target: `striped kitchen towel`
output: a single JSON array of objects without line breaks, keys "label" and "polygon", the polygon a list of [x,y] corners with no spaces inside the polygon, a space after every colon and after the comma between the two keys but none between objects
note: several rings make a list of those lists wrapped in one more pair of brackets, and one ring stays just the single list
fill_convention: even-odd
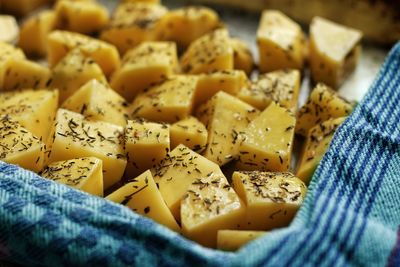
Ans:
[{"label": "striped kitchen towel", "polygon": [[155,223],[132,212],[124,207],[44,179],[32,173],[11,165],[0,163],[0,259],[29,266],[229,266],[400,266],[400,52],[400,43],[390,53],[373,85],[364,99],[336,133],[328,151],[314,174],[305,202],[290,227],[274,231],[264,237],[250,243],[235,253],[206,249]]}]

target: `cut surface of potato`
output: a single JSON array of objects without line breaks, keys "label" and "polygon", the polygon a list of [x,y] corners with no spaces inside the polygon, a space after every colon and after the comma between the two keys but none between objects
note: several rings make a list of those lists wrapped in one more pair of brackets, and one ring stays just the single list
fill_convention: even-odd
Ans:
[{"label": "cut surface of potato", "polygon": [[16,20],[13,16],[5,15],[0,15],[0,30],[1,28],[0,37],[0,41],[6,42],[8,43],[12,43],[17,39],[19,32],[19,28]]},{"label": "cut surface of potato", "polygon": [[256,231],[234,230],[219,230],[217,234],[217,248],[221,250],[232,251],[234,251],[245,245],[251,241],[256,239],[265,235],[267,233],[264,231]]},{"label": "cut surface of potato", "polygon": [[195,117],[191,116],[187,118],[179,121],[171,125],[170,130],[170,135],[171,149],[173,149],[179,145],[182,144],[195,152],[199,153],[206,147],[208,134],[207,130],[204,124]]},{"label": "cut surface of potato", "polygon": [[241,40],[237,38],[232,38],[231,40],[231,44],[233,49],[234,55],[234,69],[240,70],[244,71],[249,77],[252,72],[254,68],[255,62],[254,64],[254,59],[252,53],[248,44]]}]

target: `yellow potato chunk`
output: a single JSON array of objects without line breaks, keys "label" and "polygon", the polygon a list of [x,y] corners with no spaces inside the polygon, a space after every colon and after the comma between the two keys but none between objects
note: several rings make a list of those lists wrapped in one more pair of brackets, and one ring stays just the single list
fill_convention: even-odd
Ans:
[{"label": "yellow potato chunk", "polygon": [[133,121],[129,120],[125,132],[125,151],[127,155],[128,161],[125,174],[128,178],[132,178],[145,171],[153,167],[165,158],[170,149],[169,126],[162,124],[147,122],[140,120]]},{"label": "yellow potato chunk", "polygon": [[302,69],[304,62],[305,38],[302,30],[300,26],[285,15],[279,11],[271,10],[264,10],[257,33],[257,41],[260,58],[259,66],[261,73],[288,68]]},{"label": "yellow potato chunk", "polygon": [[0,15],[0,30],[1,28],[0,35],[0,41],[6,42],[9,43],[13,43],[17,38],[19,34],[19,28],[16,20],[13,16],[5,15]]},{"label": "yellow potato chunk", "polygon": [[109,200],[120,204],[125,205],[137,213],[150,218],[176,232],[180,232],[180,228],[172,214],[165,203],[153,179],[151,172],[148,170],[139,176],[132,179],[126,184],[106,197]]},{"label": "yellow potato chunk", "polygon": [[128,103],[117,93],[109,87],[95,79],[93,79],[85,84],[72,95],[66,99],[62,106],[62,108],[83,114],[88,119],[98,121],[103,121],[119,125],[124,127],[128,118]]},{"label": "yellow potato chunk", "polygon": [[177,75],[154,87],[138,95],[133,102],[131,108],[133,117],[141,117],[153,121],[173,123],[189,116],[192,110],[197,81],[196,77],[181,75]]},{"label": "yellow potato chunk", "polygon": [[267,233],[264,231],[255,231],[235,230],[219,230],[217,234],[217,248],[221,250],[232,251],[238,250],[241,247],[245,245],[251,241],[256,239],[265,235]]},{"label": "yellow potato chunk", "polygon": [[187,192],[182,200],[181,207],[181,218],[183,234],[189,238],[204,246],[215,248],[217,244],[217,231],[223,229],[238,229],[243,225],[245,217],[245,210],[244,206],[236,193],[229,184],[226,178],[220,174],[211,174],[195,180],[188,188]]},{"label": "yellow potato chunk", "polygon": [[251,230],[269,230],[274,228],[287,226],[292,220],[305,198],[306,190],[305,184],[299,179],[292,174],[287,172],[280,173],[253,171],[248,172],[234,172],[232,179],[234,189],[246,205],[246,223],[245,228]]},{"label": "yellow potato chunk", "polygon": [[83,115],[63,109],[59,109],[57,113],[50,140],[48,140],[48,146],[51,150],[48,154],[48,163],[82,157],[96,157],[103,161],[103,181],[104,189],[108,189],[112,185],[120,180],[124,172],[126,165],[126,158],[124,152],[123,136],[124,130],[122,127],[101,121],[95,122],[86,120]]},{"label": "yellow potato chunk", "polygon": [[307,136],[309,129],[318,124],[331,118],[335,118],[348,116],[351,112],[353,108],[353,104],[341,97],[334,91],[325,85],[323,84],[318,84],[313,90],[310,95],[306,103],[301,107],[297,113],[296,133],[303,136]]},{"label": "yellow potato chunk", "polygon": [[104,73],[107,77],[119,67],[120,63],[119,55],[117,49],[112,45],[102,41],[77,33],[57,30],[52,32],[48,36],[48,62],[50,67],[54,67],[69,51],[78,48],[84,55],[93,59],[101,68]]},{"label": "yellow potato chunk", "polygon": [[221,166],[231,161],[239,156],[239,146],[245,139],[244,132],[250,121],[257,117],[259,112],[251,106],[235,97],[223,92],[219,92],[209,101],[198,109],[197,114],[199,118],[206,126],[208,130],[208,139],[207,146],[203,154],[208,159],[216,163]]},{"label": "yellow potato chunk", "polygon": [[207,143],[208,133],[206,128],[204,124],[200,122],[197,118],[190,116],[171,125],[170,130],[170,135],[171,149],[173,149],[179,145],[182,144],[195,152],[200,153],[205,148]]},{"label": "yellow potato chunk", "polygon": [[192,43],[191,44],[183,55],[180,62],[183,73],[195,74],[211,72],[221,70],[232,70],[234,65],[233,54],[233,50],[230,41],[229,35],[227,29],[218,29],[199,38]]},{"label": "yellow potato chunk", "polygon": [[44,177],[52,180],[66,185],[86,192],[98,196],[103,196],[103,182],[102,165],[102,161],[95,157],[84,157],[74,159],[56,162],[49,165],[42,171],[39,174]]},{"label": "yellow potato chunk", "polygon": [[0,160],[12,164],[16,164],[23,168],[37,172],[42,169],[43,165],[45,146],[39,139],[23,127],[17,122],[13,120],[7,115],[2,115],[0,118]]},{"label": "yellow potato chunk", "polygon": [[231,44],[233,49],[234,55],[234,69],[240,70],[244,71],[247,75],[251,74],[254,68],[254,59],[252,53],[248,44],[241,40],[236,38],[232,38],[231,40]]},{"label": "yellow potato chunk", "polygon": [[12,119],[16,121],[38,138],[44,141],[48,138],[58,106],[58,90],[32,90],[28,89],[21,91],[9,92],[0,94],[0,115],[9,115]]},{"label": "yellow potato chunk", "polygon": [[147,3],[160,4],[161,2],[161,0],[123,0],[123,2],[138,3]]},{"label": "yellow potato chunk", "polygon": [[185,194],[189,186],[197,179],[214,173],[223,175],[219,167],[219,166],[193,151],[183,145],[178,145],[175,149],[171,151],[163,161],[152,170],[155,181],[167,205],[176,219],[179,220],[180,216],[180,201]]},{"label": "yellow potato chunk", "polygon": [[167,12],[167,10],[164,6],[156,4],[141,2],[133,3],[127,2],[118,5],[112,16],[110,23],[102,32],[100,38],[116,46],[122,55],[123,54],[130,49],[145,41],[154,41],[159,39],[157,35],[157,25],[159,21]]},{"label": "yellow potato chunk", "polygon": [[1,11],[5,13],[10,13],[19,16],[24,16],[26,15],[37,8],[50,2],[50,0],[1,0]]},{"label": "yellow potato chunk", "polygon": [[4,84],[4,80],[6,76],[6,71],[11,60],[21,60],[25,59],[25,56],[22,50],[18,48],[16,48],[12,45],[5,42],[0,41],[0,92],[2,89],[2,85]]},{"label": "yellow potato chunk", "polygon": [[313,80],[317,82],[322,82],[334,88],[339,87],[346,77],[353,72],[357,64],[361,51],[361,47],[360,43],[362,38],[362,34],[360,31],[347,27],[343,26],[319,17],[315,17],[311,23],[310,30],[310,67]]},{"label": "yellow potato chunk", "polygon": [[272,102],[258,117],[251,122],[245,130],[245,140],[240,144],[239,153],[240,155],[238,165],[241,170],[253,170],[276,171],[287,171],[289,168],[291,158],[296,120],[293,114],[288,110]]},{"label": "yellow potato chunk", "polygon": [[315,126],[309,130],[304,148],[302,152],[296,175],[300,179],[307,184],[308,184],[316,168],[327,150],[330,143],[336,130],[344,121],[346,117],[339,117],[341,118],[330,119],[319,124]]},{"label": "yellow potato chunk", "polygon": [[136,95],[148,87],[161,82],[172,75],[177,70],[178,64],[176,45],[171,42],[145,42],[128,51],[124,56],[122,61],[122,65],[112,76],[110,84],[112,88],[118,92],[129,101],[132,101]]},{"label": "yellow potato chunk", "polygon": [[272,102],[277,102],[282,106],[294,112],[297,108],[297,104],[301,81],[301,76],[298,70],[289,69],[285,70],[280,70],[260,75],[257,80],[251,82],[250,86],[247,88],[242,86],[242,90],[238,93],[237,97],[246,103],[250,104],[258,109],[263,110]]}]

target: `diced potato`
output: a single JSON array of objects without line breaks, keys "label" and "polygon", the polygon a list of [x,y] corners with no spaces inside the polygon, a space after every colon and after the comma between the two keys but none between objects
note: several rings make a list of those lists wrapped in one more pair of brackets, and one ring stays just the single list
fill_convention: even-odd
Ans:
[{"label": "diced potato", "polygon": [[131,3],[128,2],[119,4],[115,11],[107,28],[102,31],[100,38],[116,46],[122,55],[123,54],[130,49],[145,41],[153,41],[158,40],[157,33],[157,25],[160,19],[167,13],[167,9],[164,6],[145,2]]},{"label": "diced potato", "polygon": [[106,77],[104,75],[99,65],[91,58],[84,55],[79,49],[75,49],[70,52],[57,64],[53,70],[52,75],[52,79],[48,86],[51,88],[55,88],[59,89],[60,93],[60,103],[63,103],[66,99],[72,95],[81,87],[89,81],[95,79],[105,84],[107,83]]},{"label": "diced potato", "polygon": [[45,147],[43,143],[17,122],[13,120],[7,115],[2,115],[0,118],[0,160],[9,163],[18,165],[23,168],[37,172],[41,170],[43,166],[43,163]]},{"label": "diced potato", "polygon": [[219,230],[217,234],[217,248],[221,250],[232,251],[234,251],[245,245],[251,241],[256,239],[265,235],[267,233],[264,231],[255,231],[233,230]]},{"label": "diced potato", "polygon": [[1,28],[0,35],[0,41],[11,43],[13,43],[17,38],[19,34],[19,28],[16,20],[13,16],[5,15],[0,15],[0,30]]},{"label": "diced potato", "polygon": [[[26,58],[22,50],[13,46],[13,45],[7,43],[2,41],[0,41],[0,64],[4,64],[5,63],[10,59],[24,59]],[[1,67],[1,69],[4,69],[4,67]]]},{"label": "diced potato", "polygon": [[161,122],[166,122],[173,123],[189,116],[192,110],[194,99],[194,95],[196,87],[197,81],[196,77],[180,75],[172,77],[161,84],[151,88],[148,90],[138,95],[135,99],[131,107],[133,111],[132,114],[133,117],[142,117],[149,120]]},{"label": "diced potato", "polygon": [[342,124],[346,117],[339,117],[341,118],[331,119],[327,120],[315,126],[309,130],[306,141],[297,170],[296,176],[304,182],[308,184],[316,168],[327,150],[330,143],[337,128]]},{"label": "diced potato", "polygon": [[234,66],[233,51],[230,41],[229,35],[227,29],[218,29],[199,38],[192,43],[191,44],[183,55],[180,62],[183,73],[195,74],[211,72],[221,70],[232,70]]},{"label": "diced potato", "polygon": [[1,0],[1,5],[0,7],[2,12],[9,13],[19,16],[24,16],[26,15],[37,8],[50,2],[50,0]]},{"label": "diced potato", "polygon": [[[19,36],[18,46],[22,48],[25,53],[32,56],[45,56],[47,53],[47,36],[51,31],[55,29],[55,20],[56,18],[54,10],[46,10],[42,12],[29,18],[22,24]],[[36,38],[32,38],[33,35]]]},{"label": "diced potato", "polygon": [[139,176],[131,180],[126,184],[106,197],[108,200],[125,205],[137,213],[150,218],[161,224],[162,224],[174,231],[180,232],[180,228],[172,214],[165,203],[154,181],[150,171],[147,171]]},{"label": "diced potato", "polygon": [[220,174],[212,174],[199,178],[192,182],[182,200],[181,209],[181,218],[183,233],[186,236],[204,246],[215,248],[217,243],[217,231],[223,229],[238,229],[243,225],[245,217],[245,209],[237,194],[233,190],[224,176]]},{"label": "diced potato", "polygon": [[289,169],[291,158],[296,120],[293,114],[288,110],[272,102],[257,118],[253,120],[245,130],[245,140],[240,144],[239,153],[240,155],[238,165],[241,170],[285,171]]},{"label": "diced potato", "polygon": [[259,113],[256,109],[235,97],[225,93],[226,92],[219,92],[209,101],[198,109],[197,114],[199,118],[206,126],[208,130],[208,140],[206,150],[202,153],[205,157],[221,166],[231,161],[239,156],[239,145],[245,140],[244,132],[250,121],[257,117]]},{"label": "diced potato", "polygon": [[232,177],[234,189],[246,205],[246,229],[253,230],[269,230],[274,228],[287,226],[291,221],[305,198],[306,190],[305,184],[299,179],[292,174],[287,172],[281,173],[252,171],[250,172],[235,172]]},{"label": "diced potato", "polygon": [[60,29],[87,34],[98,32],[107,25],[109,19],[108,10],[102,5],[95,2],[89,1],[58,1],[56,5],[55,4],[56,22],[57,28]]},{"label": "diced potato", "polygon": [[242,90],[236,96],[246,103],[250,104],[258,109],[263,110],[272,102],[278,102],[281,106],[296,112],[301,80],[301,76],[298,70],[289,69],[287,70],[281,70],[268,73],[259,76],[257,80],[251,82],[250,86],[247,88],[242,86]]},{"label": "diced potato", "polygon": [[128,178],[134,177],[160,163],[161,160],[165,158],[170,149],[169,126],[162,124],[147,122],[140,120],[133,121],[129,120],[125,132],[125,151],[127,155],[128,162],[125,173]]},{"label": "diced potato", "polygon": [[58,106],[58,90],[29,90],[10,92],[0,94],[0,115],[9,115],[14,120],[15,120],[39,139],[45,141],[48,137]]},{"label": "diced potato", "polygon": [[234,69],[243,70],[246,74],[250,76],[254,68],[254,59],[249,46],[248,45],[248,44],[241,40],[236,38],[232,38],[231,40],[231,44],[233,48],[234,56]]},{"label": "diced potato", "polygon": [[152,169],[154,179],[167,205],[176,219],[179,220],[180,216],[180,203],[188,188],[197,179],[214,173],[223,175],[219,167],[219,166],[193,151],[183,145],[179,145],[167,155],[167,157],[158,165]]},{"label": "diced potato", "polygon": [[170,130],[170,135],[171,149],[173,149],[180,144],[184,145],[195,152],[199,153],[205,148],[207,143],[208,133],[206,128],[204,124],[200,122],[197,118],[190,116],[171,125]]},{"label": "diced potato", "polygon": [[108,189],[112,185],[120,180],[124,172],[126,165],[123,140],[124,129],[119,126],[104,122],[95,122],[84,119],[83,115],[62,109],[58,109],[50,140],[48,142],[48,147],[52,150],[48,155],[47,163],[83,157],[96,157],[103,161],[103,181],[104,189]]},{"label": "diced potato", "polygon": [[310,67],[313,80],[317,82],[322,82],[334,88],[338,87],[348,75],[352,73],[356,66],[361,52],[361,47],[360,43],[362,38],[362,33],[357,30],[343,26],[319,17],[315,17],[311,23],[310,30]]},{"label": "diced potato", "polygon": [[161,2],[161,0],[123,0],[123,2],[138,3],[147,3],[160,4]]},{"label": "diced potato", "polygon": [[279,11],[273,10],[264,10],[257,33],[257,41],[260,58],[259,66],[261,73],[288,68],[302,69],[304,62],[305,38],[302,30],[300,26],[285,15]]},{"label": "diced potato", "polygon": [[176,45],[171,42],[144,42],[133,49],[128,51],[124,56],[122,61],[122,65],[112,76],[110,84],[112,88],[118,92],[129,101],[132,101],[136,95],[148,87],[161,82],[172,75],[178,69],[178,63]]},{"label": "diced potato", "polygon": [[102,161],[95,157],[85,157],[81,158],[73,159],[63,161],[55,162],[49,165],[41,172],[39,174],[44,177],[52,180],[86,192],[98,196],[103,196],[103,182],[102,165]]},{"label": "diced potato", "polygon": [[109,87],[95,79],[93,79],[85,84],[72,95],[66,99],[62,106],[62,108],[83,114],[88,119],[98,121],[103,121],[119,125],[125,127],[128,116],[128,103],[117,93]]},{"label": "diced potato", "polygon": [[303,136],[307,136],[309,129],[318,124],[322,122],[331,118],[335,118],[348,116],[351,112],[353,108],[353,104],[342,98],[334,91],[325,85],[323,84],[318,84],[313,90],[304,106],[297,112],[297,116],[296,133]]},{"label": "diced potato", "polygon": [[169,12],[162,18],[159,25],[160,35],[160,39],[173,41],[177,43],[178,47],[182,48],[186,48],[194,41],[205,34],[217,29],[221,24],[218,14],[213,10],[209,8],[200,6],[188,6],[176,9]]},{"label": "diced potato", "polygon": [[108,76],[118,68],[120,64],[120,58],[117,49],[112,45],[97,39],[93,38],[77,33],[57,30],[52,32],[48,35],[48,60],[50,67],[54,67],[67,53],[77,47],[85,56],[90,57],[100,66],[106,76]]}]

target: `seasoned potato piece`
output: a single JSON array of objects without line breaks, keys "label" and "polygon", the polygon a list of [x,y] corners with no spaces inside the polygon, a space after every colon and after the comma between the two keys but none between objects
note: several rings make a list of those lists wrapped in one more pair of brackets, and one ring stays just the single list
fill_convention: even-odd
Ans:
[{"label": "seasoned potato piece", "polygon": [[294,112],[297,108],[298,97],[301,81],[300,71],[296,70],[289,70],[281,70],[268,73],[259,76],[257,80],[251,82],[250,86],[247,88],[242,86],[242,90],[238,93],[237,97],[251,105],[263,111],[272,102],[277,102],[282,106]]},{"label": "seasoned potato piece", "polygon": [[294,135],[294,131],[296,120],[293,114],[288,110],[272,102],[258,117],[254,119],[244,131],[245,140],[240,144],[239,153],[240,155],[238,163],[239,168],[243,170],[287,171],[289,168],[291,157]]},{"label": "seasoned potato piece", "polygon": [[181,209],[181,218],[183,234],[193,240],[205,246],[215,248],[217,243],[217,231],[223,229],[237,229],[243,225],[245,217],[245,209],[237,194],[233,190],[224,176],[220,174],[211,174],[195,180],[188,188],[187,192],[182,200]]},{"label": "seasoned potato piece", "polygon": [[124,172],[126,165],[126,160],[123,145],[123,135],[124,129],[119,126],[104,122],[95,122],[84,119],[83,115],[62,109],[58,109],[50,140],[48,140],[48,147],[52,150],[48,155],[48,163],[82,157],[96,157],[103,161],[103,181],[104,189],[106,189],[120,180]]},{"label": "seasoned potato piece", "polygon": [[42,171],[39,174],[44,177],[52,180],[69,186],[86,192],[98,196],[103,196],[103,182],[102,165],[102,161],[95,157],[84,157],[80,158],[55,162],[49,165]]},{"label": "seasoned potato piece", "polygon": [[199,38],[191,44],[183,55],[180,62],[183,73],[195,74],[211,72],[221,70],[232,70],[234,65],[233,54],[233,50],[230,41],[229,35],[227,29],[218,29]]},{"label": "seasoned potato piece", "polygon": [[197,118],[190,116],[171,125],[170,130],[170,135],[171,149],[173,149],[180,144],[184,145],[195,152],[199,153],[206,147],[208,134],[206,128]]},{"label": "seasoned potato piece", "polygon": [[166,122],[173,123],[189,116],[192,110],[197,80],[196,77],[180,75],[177,75],[154,87],[138,95],[135,99],[131,107],[133,117],[142,117],[149,120],[161,122]]},{"label": "seasoned potato piece", "polygon": [[319,17],[315,17],[311,23],[310,30],[310,67],[313,80],[317,82],[322,82],[334,88],[338,88],[345,78],[352,73],[356,66],[361,52],[361,47],[360,43],[362,38],[362,33],[357,30],[343,26]]},{"label": "seasoned potato piece", "polygon": [[43,165],[45,146],[38,137],[34,136],[17,122],[13,120],[7,115],[0,115],[0,160],[9,163],[18,165],[23,168],[37,172],[42,169]]},{"label": "seasoned potato piece", "polygon": [[256,231],[234,230],[219,230],[217,234],[217,248],[221,250],[232,251],[234,251],[245,245],[251,241],[256,239],[265,235],[267,233],[264,231]]},{"label": "seasoned potato piece", "polygon": [[0,7],[2,12],[9,13],[19,16],[24,16],[26,15],[35,9],[50,2],[50,0],[1,0],[1,5]]},{"label": "seasoned potato piece", "polygon": [[169,77],[177,70],[178,64],[176,45],[171,42],[144,42],[133,49],[128,51],[124,56],[122,61],[122,65],[112,76],[110,84],[112,88],[118,92],[129,101],[132,101],[136,95],[145,89],[162,81]]},{"label": "seasoned potato piece", "polygon": [[57,30],[52,32],[48,35],[48,60],[50,67],[54,67],[67,53],[77,47],[85,56],[90,57],[100,66],[106,76],[108,76],[118,68],[120,64],[120,58],[117,49],[112,45],[102,41],[77,33]]},{"label": "seasoned potato piece", "polygon": [[325,85],[323,84],[318,84],[313,90],[304,106],[297,112],[296,134],[299,134],[303,136],[307,136],[308,132],[313,126],[331,118],[345,117],[350,114],[353,108],[353,104],[342,98],[334,91]]},{"label": "seasoned potato piece", "polygon": [[234,55],[234,69],[241,70],[243,70],[249,77],[253,70],[254,66],[254,59],[249,46],[248,45],[248,44],[241,40],[236,38],[232,38],[231,40],[231,44],[233,49]]},{"label": "seasoned potato piece", "polygon": [[257,41],[260,58],[259,66],[261,73],[288,68],[302,69],[304,63],[305,39],[303,32],[300,26],[289,18],[279,11],[271,10],[264,10],[257,33]]},{"label": "seasoned potato piece", "polygon": [[167,13],[167,9],[163,6],[155,4],[142,2],[134,3],[127,2],[125,3],[121,3],[116,9],[112,16],[110,23],[102,32],[100,38],[116,46],[122,55],[123,54],[130,49],[145,41],[154,41],[159,39],[157,36],[157,25],[160,19]]},{"label": "seasoned potato piece", "polygon": [[125,205],[137,213],[150,218],[159,223],[164,225],[174,231],[180,232],[180,228],[177,223],[171,212],[165,203],[153,179],[151,172],[148,170],[137,177],[132,179],[126,184],[106,197],[109,200],[120,204]]},{"label": "seasoned potato piece", "polygon": [[[13,46],[13,45],[7,43],[2,41],[0,41],[0,64],[4,64],[6,62],[10,59],[24,59],[26,58],[22,50]],[[0,69],[4,69],[3,67]]]},{"label": "seasoned potato piece", "polygon": [[123,0],[123,2],[138,3],[147,3],[160,4],[161,2],[161,0]]},{"label": "seasoned potato piece", "polygon": [[250,172],[234,172],[233,177],[233,186],[235,190],[240,197],[246,204],[246,221],[245,228],[252,230],[269,230],[274,228],[287,226],[291,221],[305,198],[306,190],[305,184],[299,179],[292,174],[287,172],[280,173],[252,171]]},{"label": "seasoned potato piece", "polygon": [[250,121],[257,117],[259,112],[251,106],[235,97],[225,93],[226,92],[219,92],[209,101],[198,109],[197,114],[199,118],[206,126],[208,130],[208,138],[206,150],[202,153],[205,157],[221,166],[231,161],[239,155],[239,145],[245,140],[244,132]]},{"label": "seasoned potato piece", "polygon": [[19,34],[19,28],[16,20],[13,16],[5,15],[0,15],[0,30],[1,28],[0,35],[0,41],[11,43],[13,43],[17,38]]}]

